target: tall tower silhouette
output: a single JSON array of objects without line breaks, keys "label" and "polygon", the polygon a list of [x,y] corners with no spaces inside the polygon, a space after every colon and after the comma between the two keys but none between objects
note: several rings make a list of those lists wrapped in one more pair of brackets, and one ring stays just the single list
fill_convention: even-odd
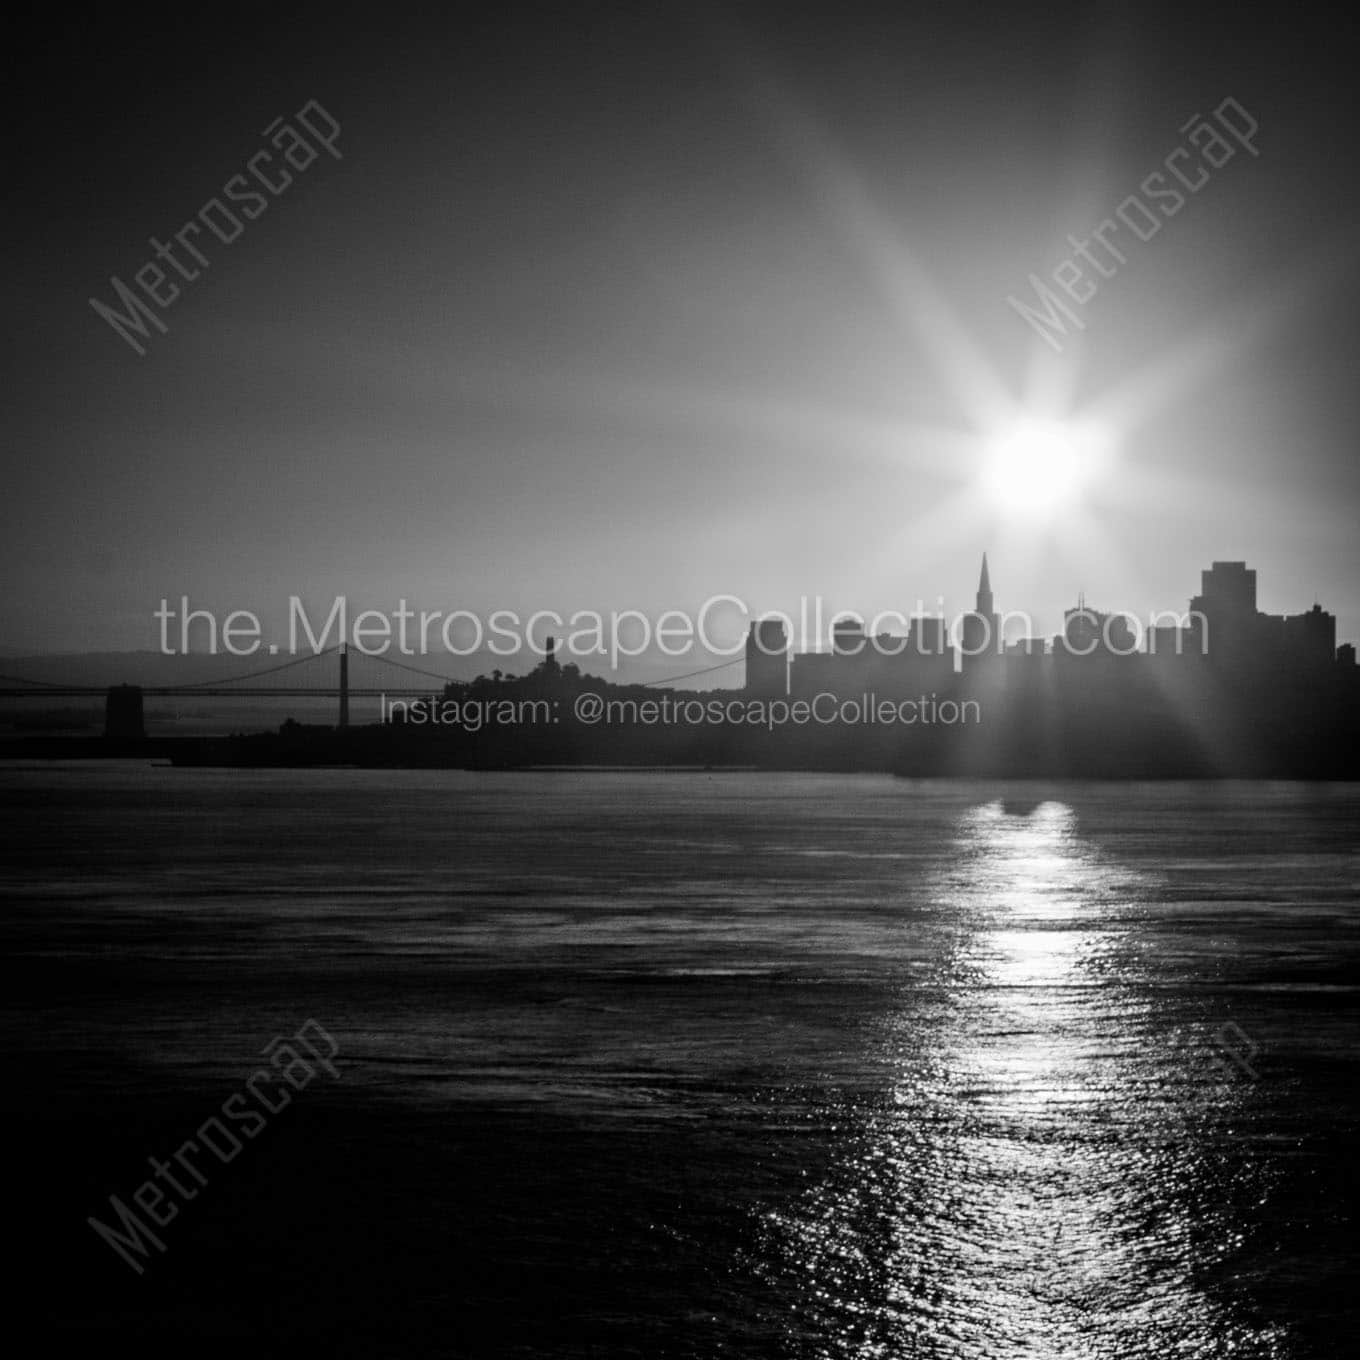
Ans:
[{"label": "tall tower silhouette", "polygon": [[990,586],[989,571],[986,551],[983,552],[980,577],[976,600],[976,613],[990,619],[994,616],[993,594]]},{"label": "tall tower silhouette", "polygon": [[999,655],[1001,648],[998,619],[995,613],[993,595],[991,588],[987,558],[984,551],[977,594],[975,611],[963,617],[962,641],[963,665],[965,670],[973,668],[989,658]]}]

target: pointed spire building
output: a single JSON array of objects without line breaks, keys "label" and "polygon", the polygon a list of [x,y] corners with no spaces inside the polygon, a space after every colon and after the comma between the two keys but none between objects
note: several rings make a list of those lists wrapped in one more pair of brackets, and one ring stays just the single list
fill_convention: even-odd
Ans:
[{"label": "pointed spire building", "polygon": [[963,669],[968,670],[984,663],[985,659],[998,656],[1002,649],[998,618],[995,611],[987,558],[985,551],[982,560],[975,611],[963,617],[962,656]]},{"label": "pointed spire building", "polygon": [[994,614],[993,594],[990,586],[989,571],[986,551],[982,557],[981,571],[976,601],[976,613],[990,619]]}]

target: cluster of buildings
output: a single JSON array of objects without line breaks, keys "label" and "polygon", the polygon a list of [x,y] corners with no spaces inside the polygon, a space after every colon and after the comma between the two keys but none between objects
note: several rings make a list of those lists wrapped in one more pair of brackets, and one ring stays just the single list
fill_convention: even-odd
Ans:
[{"label": "cluster of buildings", "polygon": [[1356,668],[1355,646],[1336,646],[1336,618],[1316,603],[1308,612],[1290,616],[1265,614],[1257,608],[1256,572],[1243,562],[1219,561],[1201,573],[1201,588],[1184,615],[1160,614],[1143,627],[1129,615],[1093,610],[1083,599],[1065,612],[1063,632],[1049,639],[1026,636],[1006,641],[1006,622],[1024,617],[997,613],[984,554],[974,610],[962,616],[954,631],[942,615],[910,618],[907,634],[868,634],[859,620],[843,617],[834,623],[830,651],[793,653],[784,620],[764,618],[752,624],[747,637],[745,691],[754,696],[790,695],[803,698],[824,692],[916,695],[967,685],[1003,687],[1030,682],[1041,674],[1091,678],[1093,665],[1113,676],[1173,671],[1193,675],[1196,669],[1247,683],[1285,677],[1300,679]]},{"label": "cluster of buildings", "polygon": [[[639,765],[888,771],[913,777],[1082,778],[1360,778],[1360,673],[1353,646],[1336,647],[1336,618],[1318,606],[1295,616],[1269,616],[1257,608],[1256,574],[1241,562],[1216,562],[1207,570],[1187,612],[1145,622],[1076,603],[1053,638],[1028,637],[1025,615],[996,610],[985,557],[974,609],[952,621],[926,614],[907,619],[904,632],[881,634],[853,616],[833,619],[830,650],[794,652],[789,619],[766,617],[751,624],[746,638],[744,687],[737,691],[668,691],[601,680],[559,663],[554,647],[530,674],[447,685],[440,710],[456,718],[421,718],[391,719],[339,753],[346,761],[467,765],[472,768],[541,764]],[[288,734],[256,760],[299,758]],[[791,720],[765,723],[744,717],[749,708],[783,712]],[[513,721],[483,721],[481,715],[512,709]],[[957,724],[949,713],[976,714]]]}]

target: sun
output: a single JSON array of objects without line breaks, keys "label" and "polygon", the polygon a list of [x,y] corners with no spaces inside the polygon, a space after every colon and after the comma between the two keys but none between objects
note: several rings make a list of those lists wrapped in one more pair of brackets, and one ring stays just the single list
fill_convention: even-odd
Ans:
[{"label": "sun", "polygon": [[1073,421],[1044,420],[1024,418],[997,434],[989,443],[982,472],[983,486],[1003,514],[1026,518],[1043,518],[1072,505],[1103,469],[1108,457],[1108,441],[1093,426]]}]

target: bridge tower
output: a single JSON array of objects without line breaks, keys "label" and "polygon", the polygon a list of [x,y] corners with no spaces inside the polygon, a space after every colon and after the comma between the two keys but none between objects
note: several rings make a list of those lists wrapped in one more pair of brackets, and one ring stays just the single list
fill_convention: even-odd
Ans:
[{"label": "bridge tower", "polygon": [[110,687],[106,696],[105,723],[104,735],[106,739],[140,741],[145,739],[143,699],[142,687],[124,684]]},{"label": "bridge tower", "polygon": [[348,651],[346,643],[341,643],[339,650],[339,718],[338,725],[340,729],[346,729],[349,724],[349,690]]}]

